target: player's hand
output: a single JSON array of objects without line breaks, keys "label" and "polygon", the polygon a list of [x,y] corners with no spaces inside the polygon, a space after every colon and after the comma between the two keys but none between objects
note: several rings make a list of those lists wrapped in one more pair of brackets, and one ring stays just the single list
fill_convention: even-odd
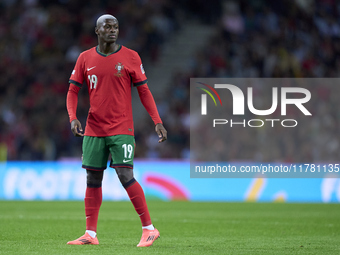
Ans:
[{"label": "player's hand", "polygon": [[83,131],[81,124],[79,120],[76,119],[71,122],[71,130],[74,135],[74,136],[79,137],[80,137],[84,136]]},{"label": "player's hand", "polygon": [[157,123],[159,124],[156,124],[155,129],[156,132],[159,138],[160,138],[158,142],[160,143],[166,140],[167,140],[167,132],[163,125],[161,123]]}]

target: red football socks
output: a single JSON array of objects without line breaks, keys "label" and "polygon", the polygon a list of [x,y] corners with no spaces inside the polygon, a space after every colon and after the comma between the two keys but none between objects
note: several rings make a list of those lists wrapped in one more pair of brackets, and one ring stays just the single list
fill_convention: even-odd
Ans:
[{"label": "red football socks", "polygon": [[129,197],[133,205],[141,220],[142,226],[147,226],[152,224],[151,221],[150,216],[146,202],[144,193],[142,188],[138,182],[133,178],[133,179],[128,182],[122,186],[126,189],[126,190]]},{"label": "red football socks", "polygon": [[97,230],[97,226],[99,210],[102,202],[102,188],[100,187],[96,188],[88,187],[86,189],[85,199],[85,204],[86,224],[86,230],[91,230],[96,232]]}]

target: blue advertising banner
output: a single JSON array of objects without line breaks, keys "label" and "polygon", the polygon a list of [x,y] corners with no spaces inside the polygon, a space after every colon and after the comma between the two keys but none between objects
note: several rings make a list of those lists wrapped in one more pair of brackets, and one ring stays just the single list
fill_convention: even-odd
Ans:
[{"label": "blue advertising banner", "polygon": [[[136,161],[134,167],[135,177],[141,184],[148,199],[204,201],[218,201],[225,202],[230,201],[275,202],[340,202],[340,178],[233,178],[190,178],[190,161]],[[81,162],[9,162],[0,164],[0,200],[83,200],[86,186],[86,175],[85,170],[81,168]],[[103,200],[128,200],[128,196],[119,181],[114,170],[109,168],[104,172],[103,191]]]}]

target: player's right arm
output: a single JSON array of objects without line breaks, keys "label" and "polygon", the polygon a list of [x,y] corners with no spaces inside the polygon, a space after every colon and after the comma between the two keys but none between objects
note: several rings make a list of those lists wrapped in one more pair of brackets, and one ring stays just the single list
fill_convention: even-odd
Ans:
[{"label": "player's right arm", "polygon": [[71,130],[75,137],[76,136],[83,136],[83,130],[80,121],[77,119],[76,114],[77,107],[78,101],[78,93],[80,89],[79,87],[71,83],[70,84],[69,89],[67,94],[67,98],[66,102],[67,108],[68,113],[71,124]]},{"label": "player's right arm", "polygon": [[70,122],[71,124],[71,129],[72,133],[76,136],[83,136],[83,130],[80,122],[77,118],[76,113],[78,102],[78,94],[83,82],[84,76],[84,66],[83,55],[81,54],[77,60],[75,67],[72,73],[69,81],[70,85],[68,90],[66,104]]}]

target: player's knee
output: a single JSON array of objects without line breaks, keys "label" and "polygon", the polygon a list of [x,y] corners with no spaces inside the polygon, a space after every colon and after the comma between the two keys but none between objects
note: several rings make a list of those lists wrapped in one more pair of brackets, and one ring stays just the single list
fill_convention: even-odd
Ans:
[{"label": "player's knee", "polygon": [[102,185],[103,175],[103,171],[99,171],[87,170],[87,186],[90,187],[101,187]]},{"label": "player's knee", "polygon": [[121,183],[123,185],[128,182],[133,178],[133,169],[129,168],[116,168],[116,172]]}]

